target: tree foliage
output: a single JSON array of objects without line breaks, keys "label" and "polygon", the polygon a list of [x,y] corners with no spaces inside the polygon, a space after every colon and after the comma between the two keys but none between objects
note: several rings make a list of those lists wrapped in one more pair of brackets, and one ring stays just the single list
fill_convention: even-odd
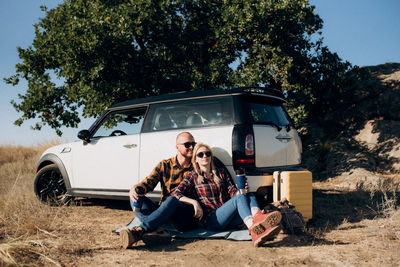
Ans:
[{"label": "tree foliage", "polygon": [[317,114],[333,107],[332,102],[342,88],[345,73],[352,67],[322,45],[321,39],[313,37],[322,27],[322,21],[307,0],[224,0],[159,0],[67,0],[52,11],[43,7],[45,15],[35,26],[35,37],[31,46],[18,49],[22,63],[16,65],[16,74],[6,79],[7,83],[18,84],[20,77],[27,80],[29,86],[25,95],[19,95],[19,103],[13,101],[14,108],[23,114],[15,123],[19,125],[25,120],[37,117],[42,121],[34,127],[39,130],[43,124],[48,124],[60,134],[60,126],[76,127],[79,120],[78,108],[83,107],[83,117],[96,116],[111,104],[128,99],[178,91],[221,89],[237,86],[265,85],[281,89],[289,96],[288,108],[297,123],[301,123]]}]

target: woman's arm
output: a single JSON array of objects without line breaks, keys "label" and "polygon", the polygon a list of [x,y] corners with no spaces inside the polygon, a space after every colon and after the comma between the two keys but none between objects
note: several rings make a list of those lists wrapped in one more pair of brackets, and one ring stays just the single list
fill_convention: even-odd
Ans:
[{"label": "woman's arm", "polygon": [[171,195],[177,198],[178,200],[186,194],[191,191],[194,185],[193,178],[193,177],[190,172],[187,175],[178,186]]},{"label": "woman's arm", "polygon": [[220,171],[220,175],[227,187],[227,193],[229,194],[231,198],[237,194],[239,193],[239,191],[235,185],[234,185],[232,181],[232,177],[230,175],[228,171],[225,171],[225,168],[221,168]]},{"label": "woman's arm", "polygon": [[172,194],[172,196],[176,197],[178,200],[188,204],[193,205],[194,209],[194,217],[200,219],[203,217],[203,211],[198,201],[194,199],[185,196],[185,193],[190,192],[191,190],[194,186],[194,178],[192,174],[193,173],[188,173],[188,174]]}]

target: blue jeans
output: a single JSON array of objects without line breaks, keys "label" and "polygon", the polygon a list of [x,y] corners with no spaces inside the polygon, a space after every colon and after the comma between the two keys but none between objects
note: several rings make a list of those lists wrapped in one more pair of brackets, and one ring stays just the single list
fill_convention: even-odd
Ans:
[{"label": "blue jeans", "polygon": [[[170,196],[159,206],[152,201],[148,198],[144,197],[142,206],[139,212],[134,212],[141,222],[141,226],[145,232],[150,232],[156,230],[160,226],[167,223],[172,222],[178,230],[183,231],[191,229],[197,226],[197,221],[194,217],[194,210],[192,206],[181,202],[174,197]],[[133,209],[133,202],[134,201],[130,200],[131,206]]]},{"label": "blue jeans", "polygon": [[205,228],[209,230],[218,231],[224,230],[236,227],[242,223],[243,223],[245,219],[252,217],[251,212],[251,208],[260,208],[253,193],[249,193],[245,195],[241,194],[236,195],[213,212],[207,219],[205,224]]}]

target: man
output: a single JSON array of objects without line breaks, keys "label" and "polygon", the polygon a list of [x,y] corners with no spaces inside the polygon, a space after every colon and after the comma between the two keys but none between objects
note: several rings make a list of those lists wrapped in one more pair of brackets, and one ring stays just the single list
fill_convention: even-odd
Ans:
[{"label": "man", "polygon": [[120,232],[121,241],[124,248],[127,248],[138,241],[142,239],[143,234],[149,232],[156,230],[160,226],[167,222],[172,221],[178,230],[187,230],[195,227],[197,221],[194,217],[194,211],[192,205],[185,204],[170,195],[186,176],[188,172],[192,170],[191,159],[193,155],[193,149],[196,143],[193,136],[188,132],[181,132],[176,139],[176,143],[177,155],[173,157],[158,163],[149,176],[148,176],[141,182],[130,189],[129,195],[132,209],[139,197],[136,191],[136,187],[142,187],[145,194],[154,190],[157,184],[160,183],[162,191],[160,205],[159,207],[147,197],[143,197],[143,202],[139,212],[134,210],[135,215],[141,220],[141,225],[130,230],[126,229]]}]

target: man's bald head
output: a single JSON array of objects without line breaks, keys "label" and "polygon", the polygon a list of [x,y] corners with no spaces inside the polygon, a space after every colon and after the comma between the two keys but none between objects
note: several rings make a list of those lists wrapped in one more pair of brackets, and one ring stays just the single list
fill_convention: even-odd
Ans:
[{"label": "man's bald head", "polygon": [[193,141],[194,141],[194,138],[191,133],[187,132],[182,132],[178,134],[176,138],[176,144],[178,144],[186,142],[186,140]]}]

